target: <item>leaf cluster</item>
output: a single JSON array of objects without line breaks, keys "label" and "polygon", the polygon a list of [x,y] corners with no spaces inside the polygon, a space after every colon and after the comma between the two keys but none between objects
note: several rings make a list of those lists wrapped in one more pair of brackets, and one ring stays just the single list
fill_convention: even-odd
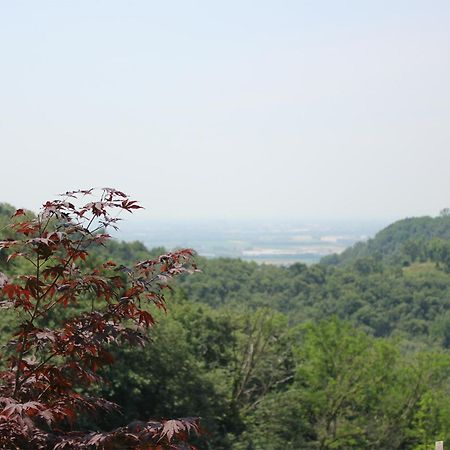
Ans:
[{"label": "leaf cluster", "polygon": [[109,413],[116,410],[119,406],[100,397],[87,395],[87,388],[102,381],[99,369],[115,362],[110,347],[128,344],[142,346],[148,341],[147,332],[155,322],[150,305],[166,310],[165,293],[174,277],[195,270],[192,250],[186,249],[161,255],[157,258],[139,261],[129,267],[107,260],[95,267],[85,264],[91,249],[105,244],[110,238],[107,229],[117,227],[120,211],[131,212],[141,207],[121,191],[105,187],[94,200],[85,201],[97,194],[92,189],[67,192],[60,199],[46,202],[37,216],[31,216],[21,208],[15,212],[10,225],[12,236],[0,241],[0,248],[6,255],[6,262],[21,258],[32,268],[32,272],[9,276],[0,273],[0,308],[15,312],[18,317],[17,329],[3,351],[8,366],[0,373],[0,448],[10,449],[127,448],[131,449],[186,448],[189,433],[198,431],[197,419],[184,419],[164,421],[136,421],[126,426],[103,432],[90,432],[76,429],[78,417],[88,414]]}]

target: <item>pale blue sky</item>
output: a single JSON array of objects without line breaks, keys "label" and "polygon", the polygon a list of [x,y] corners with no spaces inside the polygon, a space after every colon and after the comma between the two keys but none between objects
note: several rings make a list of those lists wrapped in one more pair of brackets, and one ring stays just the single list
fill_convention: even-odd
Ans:
[{"label": "pale blue sky", "polygon": [[450,1],[320,1],[118,1],[106,0],[40,1],[0,0],[0,102],[1,200],[36,209],[42,201],[63,190],[96,186],[114,186],[132,194],[147,207],[146,213],[156,218],[185,217],[394,217],[437,213],[450,203]]}]

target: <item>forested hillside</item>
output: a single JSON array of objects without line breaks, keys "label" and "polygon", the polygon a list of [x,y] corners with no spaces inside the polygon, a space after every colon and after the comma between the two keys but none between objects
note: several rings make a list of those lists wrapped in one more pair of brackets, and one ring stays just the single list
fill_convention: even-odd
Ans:
[{"label": "forested hillside", "polygon": [[[175,286],[168,305],[169,313],[157,312],[157,325],[151,331],[152,344],[144,348],[114,349],[118,364],[104,370],[110,382],[101,387],[102,394],[121,405],[126,419],[199,416],[206,431],[197,443],[200,449],[268,450],[331,449],[415,450],[431,448],[436,439],[450,439],[450,378],[450,277],[447,250],[450,236],[450,217],[411,219],[397,222],[379,233],[373,240],[355,247],[332,261],[310,266],[295,264],[289,267],[268,266],[231,259],[196,259],[201,272],[182,277]],[[124,265],[161,253],[163,249],[148,250],[140,243],[114,242],[91,249],[85,264],[94,267],[96,262],[110,259]],[[124,417],[117,415],[108,419],[86,420],[85,427],[102,429],[121,424]],[[30,269],[15,261],[6,262],[6,252],[0,253],[1,270],[7,273],[21,273]],[[2,204],[0,208],[2,234],[14,208]],[[12,328],[14,318],[3,314],[0,323],[4,334]]]},{"label": "forested hillside", "polygon": [[371,257],[389,264],[397,264],[406,263],[412,260],[421,259],[426,259],[428,252],[432,252],[432,241],[450,240],[450,216],[447,210],[443,210],[440,216],[436,217],[427,217],[407,218],[396,222],[378,232],[374,238],[370,239],[366,242],[360,242],[349,248],[339,255],[333,255],[323,258],[322,263],[333,265],[349,265],[357,259]]}]

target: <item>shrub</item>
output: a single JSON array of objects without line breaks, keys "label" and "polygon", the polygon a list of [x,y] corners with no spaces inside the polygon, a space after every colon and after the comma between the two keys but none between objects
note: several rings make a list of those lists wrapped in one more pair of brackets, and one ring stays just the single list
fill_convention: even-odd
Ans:
[{"label": "shrub", "polygon": [[198,420],[194,418],[155,421],[149,420],[136,421],[110,431],[88,431],[80,429],[80,416],[116,411],[119,407],[105,399],[89,394],[89,387],[102,381],[97,369],[114,362],[109,349],[111,345],[145,345],[148,341],[146,331],[155,324],[150,306],[166,309],[165,293],[172,278],[183,273],[195,270],[192,251],[187,249],[161,255],[157,258],[138,262],[131,268],[107,260],[94,268],[86,262],[91,247],[105,244],[110,238],[108,228],[117,228],[118,214],[123,211],[131,212],[141,207],[122,192],[105,187],[99,192],[96,200],[84,202],[97,194],[93,189],[68,192],[58,200],[46,202],[37,216],[20,209],[16,211],[9,225],[15,237],[0,241],[0,251],[9,260],[23,260],[23,268],[31,269],[20,275],[10,276],[0,273],[0,307],[16,311],[18,318],[18,327],[3,352],[8,365],[0,374],[0,449],[178,449],[193,448],[188,444],[189,434],[198,432]]}]

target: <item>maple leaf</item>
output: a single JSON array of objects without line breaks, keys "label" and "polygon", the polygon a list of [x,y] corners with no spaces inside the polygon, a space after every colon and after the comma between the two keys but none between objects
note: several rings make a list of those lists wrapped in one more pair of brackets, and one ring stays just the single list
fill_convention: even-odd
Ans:
[{"label": "maple leaf", "polygon": [[160,434],[161,438],[160,439],[166,438],[170,444],[174,436],[178,435],[183,432],[187,432],[188,433],[192,431],[198,433],[199,429],[197,419],[187,418],[183,419],[176,419],[168,420],[164,422],[162,430]]},{"label": "maple leaf", "polygon": [[49,425],[55,421],[55,417],[53,413],[50,410],[46,409],[47,410],[43,410],[39,411],[38,416],[45,420],[45,422]]},{"label": "maple leaf", "polygon": [[12,217],[16,217],[18,216],[25,215],[25,210],[23,209],[17,209],[13,215]]}]

